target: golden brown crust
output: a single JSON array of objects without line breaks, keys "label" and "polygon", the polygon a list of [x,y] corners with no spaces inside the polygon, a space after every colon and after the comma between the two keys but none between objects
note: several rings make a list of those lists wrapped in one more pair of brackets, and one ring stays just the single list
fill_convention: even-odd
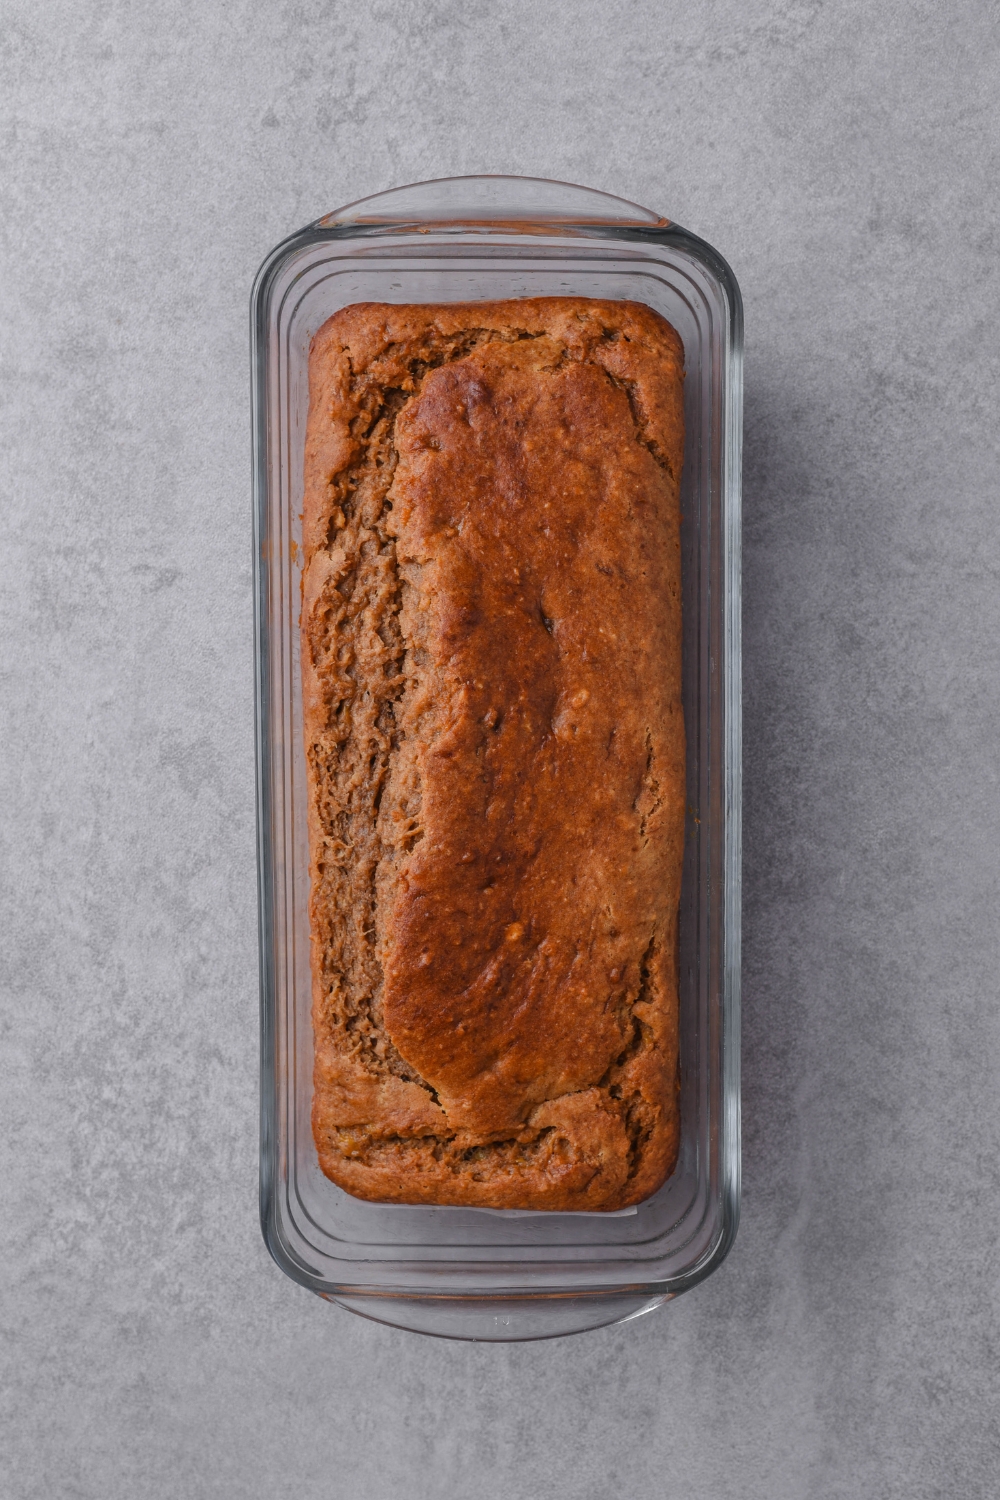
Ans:
[{"label": "golden brown crust", "polygon": [[323,1172],[356,1196],[381,1201],[609,1211],[643,1200],[673,1169],[678,1144],[676,927],[683,842],[684,733],[680,696],[679,484],[683,441],[683,352],[675,330],[642,304],[550,298],[434,306],[354,305],[334,315],[313,339],[306,451],[302,636],[303,692],[310,795],[311,909],[316,1053],[313,1128]]}]

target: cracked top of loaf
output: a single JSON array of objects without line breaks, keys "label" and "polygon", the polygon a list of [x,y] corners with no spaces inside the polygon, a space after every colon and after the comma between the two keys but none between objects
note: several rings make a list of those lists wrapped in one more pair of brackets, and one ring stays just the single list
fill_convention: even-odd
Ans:
[{"label": "cracked top of loaf", "polygon": [[312,340],[305,467],[302,675],[308,773],[315,1064],[313,1130],[323,1172],[355,1196],[378,1201],[614,1211],[650,1196],[673,1170],[678,1142],[676,933],[684,831],[685,743],[682,712],[679,490],[683,443],[683,348],[674,329],[641,303],[559,297],[447,305],[352,305],[333,315]]}]

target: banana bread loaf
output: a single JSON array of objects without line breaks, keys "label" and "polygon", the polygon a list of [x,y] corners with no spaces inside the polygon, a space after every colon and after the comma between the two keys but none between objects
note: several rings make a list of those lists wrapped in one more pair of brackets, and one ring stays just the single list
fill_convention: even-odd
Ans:
[{"label": "banana bread loaf", "polygon": [[377,1201],[567,1210],[617,1210],[650,1196],[671,1172],[677,1154],[677,924],[684,828],[685,743],[682,713],[679,488],[683,441],[683,346],[672,327],[643,304],[558,297],[452,305],[354,305],[334,314],[312,341],[305,468],[302,675],[308,773],[315,1062],[313,1132],[323,1172],[353,1195]]}]

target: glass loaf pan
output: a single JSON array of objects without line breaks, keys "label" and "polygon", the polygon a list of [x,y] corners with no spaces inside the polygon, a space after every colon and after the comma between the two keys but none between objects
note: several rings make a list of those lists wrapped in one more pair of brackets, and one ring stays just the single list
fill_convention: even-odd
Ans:
[{"label": "glass loaf pan", "polygon": [[[651,211],[583,187],[532,179],[472,176],[402,187],[335,211],[276,247],[258,273],[252,300],[262,1061],[261,1124],[261,1219],[268,1250],[287,1275],[320,1295],[377,1320],[426,1333],[484,1340],[533,1339],[589,1329],[650,1311],[700,1281],[722,1262],[735,1237],[739,1206],[740,724],[740,488],[742,312],[738,285],[724,261],[704,242]],[[321,1174],[311,1134],[312,1052],[306,801],[299,672],[300,549],[308,351],[313,334],[336,309],[360,301],[411,302],[469,301],[543,295],[575,295],[643,301],[668,318],[684,340],[686,447],[682,486],[684,696],[688,743],[688,820],[681,916],[681,1145],[677,1169],[660,1191],[636,1208],[612,1215],[376,1205],[353,1199]]]}]

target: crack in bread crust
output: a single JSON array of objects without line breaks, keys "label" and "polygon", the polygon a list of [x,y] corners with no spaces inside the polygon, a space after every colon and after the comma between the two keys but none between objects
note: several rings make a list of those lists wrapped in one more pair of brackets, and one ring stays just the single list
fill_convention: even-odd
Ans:
[{"label": "crack in bread crust", "polygon": [[[679,480],[682,452],[682,348],[668,324],[638,305],[559,298],[432,307],[356,306],[335,315],[313,340],[306,456],[302,652],[311,853],[311,918],[316,1066],[313,1124],[322,1170],[352,1193],[379,1201],[465,1203],[499,1207],[619,1208],[649,1195],[671,1171],[678,1144],[676,919],[683,837],[684,749],[680,703]],[[600,773],[612,791],[594,790],[599,744]]]}]

